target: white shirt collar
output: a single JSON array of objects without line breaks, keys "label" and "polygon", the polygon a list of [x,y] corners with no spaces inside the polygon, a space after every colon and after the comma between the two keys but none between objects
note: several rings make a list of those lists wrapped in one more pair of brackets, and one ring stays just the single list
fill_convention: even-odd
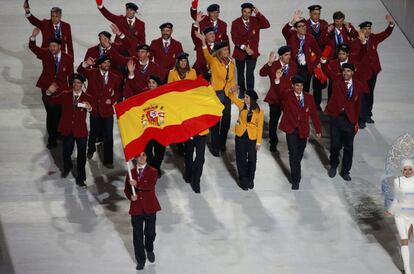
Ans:
[{"label": "white shirt collar", "polygon": [[281,59],[279,60],[282,67],[285,65],[289,65],[287,63],[283,63],[283,61]]},{"label": "white shirt collar", "polygon": [[342,62],[341,60],[340,62],[341,67],[343,65],[341,64],[348,63],[348,57],[346,60]]},{"label": "white shirt collar", "polygon": [[311,19],[309,19],[312,25],[320,24],[319,23],[319,21],[315,22]]},{"label": "white shirt collar", "polygon": [[168,46],[171,42],[171,36],[168,40],[162,39],[163,40],[163,44],[168,43]]},{"label": "white shirt collar", "polygon": [[107,77],[108,75],[108,71],[104,71],[100,69],[100,71],[101,75]]},{"label": "white shirt collar", "polygon": [[248,18],[248,20],[245,20],[242,16],[243,23],[246,24],[250,22]]},{"label": "white shirt collar", "polygon": [[126,17],[127,21],[127,23],[131,22],[129,21],[132,20],[132,25],[135,23],[136,19],[136,17],[130,18]]},{"label": "white shirt collar", "polygon": [[76,91],[74,89],[73,91],[73,95],[74,97],[77,96],[80,98],[81,94],[82,94],[82,90],[81,89],[79,93],[74,92]]},{"label": "white shirt collar", "polygon": [[144,170],[147,164],[142,165],[142,166],[138,164],[137,165],[137,169],[138,171],[141,167],[142,169],[143,170]]},{"label": "white shirt collar", "polygon": [[338,29],[338,28],[335,27],[336,34],[337,32],[339,35],[342,29],[342,27]]},{"label": "white shirt collar", "polygon": [[55,54],[54,57],[58,57],[58,60],[62,59],[61,58],[61,51],[58,52],[60,53]]},{"label": "white shirt collar", "polygon": [[59,23],[55,24],[52,25],[55,27],[60,27],[61,26],[61,22],[59,20]]},{"label": "white shirt collar", "polygon": [[144,66],[148,66],[149,62],[149,61],[148,59],[146,63],[144,63],[141,61],[139,61],[139,64]]},{"label": "white shirt collar", "polygon": [[210,20],[213,25],[214,28],[217,24],[218,22],[218,20],[213,21],[211,20]]},{"label": "white shirt collar", "polygon": [[304,96],[303,91],[298,95],[295,91],[294,94],[296,97],[299,96],[300,96],[300,99],[303,100],[304,98]]}]

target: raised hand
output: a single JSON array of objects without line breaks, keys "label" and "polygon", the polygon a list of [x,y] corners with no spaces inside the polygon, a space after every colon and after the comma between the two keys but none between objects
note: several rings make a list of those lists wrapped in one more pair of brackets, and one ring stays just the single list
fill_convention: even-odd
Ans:
[{"label": "raised hand", "polygon": [[23,6],[25,11],[27,14],[30,13],[30,8],[28,0],[25,0],[24,2],[24,6]]},{"label": "raised hand", "polygon": [[394,20],[392,16],[389,14],[388,13],[385,17],[386,21],[391,25],[393,25],[394,24]]},{"label": "raised hand", "polygon": [[111,24],[110,27],[113,33],[118,36],[122,35],[122,33],[116,24]]},{"label": "raised hand", "polygon": [[93,66],[95,63],[95,59],[91,57],[90,57],[84,62],[89,66]]},{"label": "raised hand", "polygon": [[269,55],[268,64],[270,65],[277,60],[277,56],[275,52],[276,51],[271,51]]},{"label": "raised hand", "polygon": [[127,67],[130,74],[133,75],[135,70],[136,65],[134,61],[131,59],[130,59],[127,64]]},{"label": "raised hand", "polygon": [[283,72],[281,68],[279,68],[276,72],[275,77],[276,81],[280,81],[281,77],[283,76]]},{"label": "raised hand", "polygon": [[196,23],[198,23],[198,24],[204,19],[205,15],[204,16],[203,11],[202,13],[201,11],[197,13],[196,19]]},{"label": "raised hand", "polygon": [[38,28],[34,28],[32,32],[32,33],[31,37],[35,38],[40,32],[40,29]]},{"label": "raised hand", "polygon": [[300,10],[296,10],[294,13],[292,21],[295,22],[301,21],[299,20],[302,18],[303,12]]},{"label": "raised hand", "polygon": [[253,12],[254,14],[258,14],[259,12],[258,8],[257,7],[253,7]]},{"label": "raised hand", "polygon": [[366,39],[365,34],[365,32],[360,30],[358,32],[358,39],[362,42],[360,43],[365,43]]}]

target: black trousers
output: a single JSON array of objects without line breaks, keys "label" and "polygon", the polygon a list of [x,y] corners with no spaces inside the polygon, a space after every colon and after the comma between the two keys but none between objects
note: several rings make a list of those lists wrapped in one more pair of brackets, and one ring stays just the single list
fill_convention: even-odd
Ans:
[{"label": "black trousers", "polygon": [[343,155],[341,174],[349,174],[350,170],[352,166],[353,150],[354,132],[354,126],[348,119],[344,113],[339,116],[331,119],[330,124],[330,163],[331,167],[336,168],[339,164],[339,155],[342,148],[344,148]]},{"label": "black trousers", "polygon": [[373,116],[372,112],[373,108],[374,100],[374,92],[376,84],[377,76],[377,74],[374,74],[368,82],[368,87],[369,85],[370,92],[364,96],[366,99],[367,114],[367,118],[369,118]]},{"label": "black trousers", "polygon": [[298,65],[297,74],[299,74],[305,81],[304,85],[304,89],[303,89],[305,92],[309,92],[310,90],[310,84],[312,76],[313,75],[308,72],[308,69],[306,65],[304,66]]},{"label": "black trousers", "polygon": [[291,173],[291,177],[292,183],[299,183],[301,179],[301,161],[303,157],[304,151],[306,147],[307,143],[307,138],[300,138],[298,129],[295,129],[294,132],[290,133],[291,134],[286,134],[286,138],[288,147],[289,155],[289,161]]},{"label": "black trousers", "polygon": [[230,128],[231,118],[231,102],[229,98],[225,95],[224,91],[216,91],[216,93],[221,102],[224,106],[224,109],[222,113],[222,116],[219,122],[210,129],[211,145],[212,150],[219,151],[220,149],[225,150],[228,133]]},{"label": "black trousers", "polygon": [[333,84],[332,86],[332,81],[329,81],[328,86],[328,103],[330,99],[332,94],[332,88]]},{"label": "black trousers", "polygon": [[238,83],[239,87],[239,98],[243,98],[246,90],[254,90],[255,82],[254,71],[256,66],[257,60],[251,56],[246,56],[245,60],[239,61],[241,60],[236,60],[237,76]]},{"label": "black trousers", "polygon": [[147,161],[149,165],[155,168],[160,172],[161,170],[161,165],[164,158],[165,152],[166,150],[165,146],[161,145],[161,144],[154,140],[150,140],[147,145],[145,149],[145,152],[147,156]]},{"label": "black trousers", "polygon": [[322,84],[313,74],[312,79],[312,85],[314,101],[317,108],[319,108],[322,101],[322,90],[326,87],[326,83],[324,84]]},{"label": "black trousers", "polygon": [[[199,184],[202,173],[205,160],[206,135],[201,136],[197,135],[185,142],[184,146],[185,168],[185,175],[186,179],[192,181],[190,183]],[[195,158],[194,155],[194,150],[195,152]]]},{"label": "black trousers", "polygon": [[368,111],[367,106],[368,108],[367,101],[367,93],[361,93],[361,98],[360,102],[361,106],[360,105],[359,122],[361,123],[365,123],[368,117]]},{"label": "black trousers", "polygon": [[96,152],[96,139],[103,134],[104,151],[104,157],[103,164],[113,164],[113,116],[106,118],[104,118],[97,116],[90,115],[90,134],[88,144],[88,149],[90,153]]},{"label": "black trousers", "polygon": [[61,114],[61,105],[57,104],[48,104],[47,99],[46,90],[42,90],[42,99],[46,112],[46,127],[48,134],[48,144],[56,144],[59,135],[58,130]]},{"label": "black trousers", "polygon": [[77,176],[76,180],[77,182],[86,180],[85,163],[86,165],[86,157],[87,137],[77,138],[72,134],[66,136],[62,136],[63,144],[63,155],[64,171],[70,171],[73,166],[71,158],[72,153],[73,153],[75,141],[77,148]]},{"label": "black trousers", "polygon": [[273,104],[269,104],[269,110],[270,108],[269,117],[269,140],[271,145],[277,146],[278,142],[277,129],[278,123],[282,112],[281,109],[280,105]]},{"label": "black trousers", "polygon": [[135,256],[136,260],[138,264],[145,263],[146,259],[145,250],[148,252],[153,252],[154,248],[153,244],[156,236],[156,213],[151,214],[133,215],[131,217],[131,221],[133,229],[133,240]]},{"label": "black trousers", "polygon": [[241,137],[237,136],[235,138],[235,143],[236,161],[239,178],[240,183],[242,187],[247,187],[254,181],[256,168],[257,156],[256,144],[256,140],[250,140],[246,131]]}]

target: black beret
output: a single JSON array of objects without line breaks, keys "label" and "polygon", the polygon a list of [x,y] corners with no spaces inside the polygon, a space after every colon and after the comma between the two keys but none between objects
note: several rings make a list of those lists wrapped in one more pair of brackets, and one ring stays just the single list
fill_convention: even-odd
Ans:
[{"label": "black beret", "polygon": [[105,54],[102,55],[97,59],[96,64],[99,65],[108,60],[110,60],[108,56]]},{"label": "black beret", "polygon": [[288,52],[291,52],[291,48],[288,46],[283,46],[279,48],[278,51],[278,55],[280,56]]},{"label": "black beret", "polygon": [[347,44],[340,44],[338,45],[337,46],[337,51],[340,52],[338,51],[343,51],[347,53],[350,53],[351,50],[349,45]]},{"label": "black beret", "polygon": [[317,10],[321,10],[322,8],[322,6],[318,5],[312,5],[308,7],[309,11]]},{"label": "black beret", "polygon": [[217,4],[211,4],[211,5],[207,7],[207,11],[209,12],[220,11],[220,6]]},{"label": "black beret", "polygon": [[295,29],[299,23],[305,23],[306,25],[306,19],[305,18],[301,18],[300,20],[295,22],[294,25]]},{"label": "black beret", "polygon": [[146,44],[139,44],[136,48],[137,52],[138,51],[142,49],[147,51],[148,52],[150,51],[150,47]]},{"label": "black beret", "polygon": [[206,34],[210,32],[214,32],[214,27],[210,26],[211,27],[207,27],[203,30],[203,34]]},{"label": "black beret", "polygon": [[246,92],[246,96],[247,94],[251,99],[256,100],[258,100],[258,95],[256,91],[252,90],[247,90]]},{"label": "black beret", "polygon": [[164,23],[159,26],[160,30],[165,29],[163,28],[168,28],[172,29],[173,28],[173,24],[168,22],[166,23]]},{"label": "black beret", "polygon": [[48,42],[48,44],[52,43],[56,43],[60,45],[62,45],[62,43],[61,39],[55,38],[50,38]]},{"label": "black beret", "polygon": [[303,77],[299,75],[296,75],[292,77],[291,80],[292,84],[296,84],[300,83],[304,84],[305,82],[304,78]]},{"label": "black beret", "polygon": [[370,27],[372,26],[372,22],[368,21],[365,21],[359,24],[360,29],[361,28]]},{"label": "black beret", "polygon": [[348,69],[352,69],[350,70],[355,71],[355,66],[353,64],[349,63],[346,63],[342,64],[341,68],[343,69],[341,70]]},{"label": "black beret", "polygon": [[158,86],[162,84],[160,77],[159,77],[156,75],[150,75],[149,78],[149,80],[151,80],[155,81],[158,85]]},{"label": "black beret", "polygon": [[246,8],[253,9],[254,7],[255,6],[251,3],[245,3],[241,5],[242,10]]},{"label": "black beret", "polygon": [[112,36],[111,33],[110,33],[107,31],[102,31],[98,34],[98,38],[100,35],[103,35],[109,39],[111,39]]},{"label": "black beret", "polygon": [[214,44],[213,52],[216,52],[221,49],[225,47],[229,47],[227,46],[229,45],[227,41],[220,41],[222,42],[218,42]]},{"label": "black beret", "polygon": [[82,82],[83,84],[86,80],[86,78],[82,75],[77,73],[73,73],[75,74],[71,75],[72,83],[74,80],[78,80]]},{"label": "black beret", "polygon": [[176,56],[176,58],[177,60],[188,59],[189,55],[188,53],[182,52],[180,53]]},{"label": "black beret", "polygon": [[126,5],[125,3],[126,9],[131,9],[135,11],[137,11],[139,9],[137,5],[134,3],[128,2],[130,3],[126,3]]}]

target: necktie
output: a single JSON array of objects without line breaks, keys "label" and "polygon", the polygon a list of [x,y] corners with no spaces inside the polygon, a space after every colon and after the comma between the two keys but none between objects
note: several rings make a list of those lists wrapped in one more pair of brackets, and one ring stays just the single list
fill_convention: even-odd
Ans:
[{"label": "necktie", "polygon": [[214,26],[214,22],[213,25],[213,29],[216,34],[218,31],[218,21]]},{"label": "necktie", "polygon": [[130,31],[133,27],[133,20],[132,19],[128,19],[128,23]]},{"label": "necktie", "polygon": [[348,83],[350,82],[348,81],[346,81],[347,89],[347,99],[350,100],[353,94],[353,85]]},{"label": "necktie", "polygon": [[337,45],[339,45],[343,43],[343,38],[341,33],[337,31],[336,30],[336,35]]},{"label": "necktie", "polygon": [[145,73],[147,69],[148,65],[144,65],[140,64],[140,70],[142,74],[146,74]]},{"label": "necktie", "polygon": [[284,64],[282,68],[282,71],[285,76],[288,74],[288,65],[286,64]]},{"label": "necktie", "polygon": [[79,95],[75,95],[73,99],[73,103],[74,107],[76,107],[78,103],[79,99]]},{"label": "necktie", "polygon": [[246,32],[249,31],[249,22],[245,22],[245,28]]},{"label": "necktie", "polygon": [[168,42],[164,42],[164,52],[167,53],[169,49],[169,43]]},{"label": "necktie", "polygon": [[138,170],[138,174],[140,180],[141,179],[143,171],[143,168],[139,168]]},{"label": "necktie", "polygon": [[104,86],[106,86],[108,82],[107,72],[106,71],[103,75],[103,82]]},{"label": "necktie", "polygon": [[311,24],[311,26],[315,33],[319,33],[320,27],[320,26],[319,22],[315,24]]},{"label": "necktie", "polygon": [[57,39],[61,39],[61,34],[59,25],[55,25],[55,38]]},{"label": "necktie", "polygon": [[56,54],[54,57],[54,61],[55,75],[56,76],[58,72],[59,68],[59,58]]},{"label": "necktie", "polygon": [[300,96],[296,96],[300,107],[301,108],[305,107],[304,106],[304,100],[300,98],[302,97]]},{"label": "necktie", "polygon": [[299,54],[303,54],[304,52],[304,43],[305,39],[304,38],[300,38],[299,53]]}]

